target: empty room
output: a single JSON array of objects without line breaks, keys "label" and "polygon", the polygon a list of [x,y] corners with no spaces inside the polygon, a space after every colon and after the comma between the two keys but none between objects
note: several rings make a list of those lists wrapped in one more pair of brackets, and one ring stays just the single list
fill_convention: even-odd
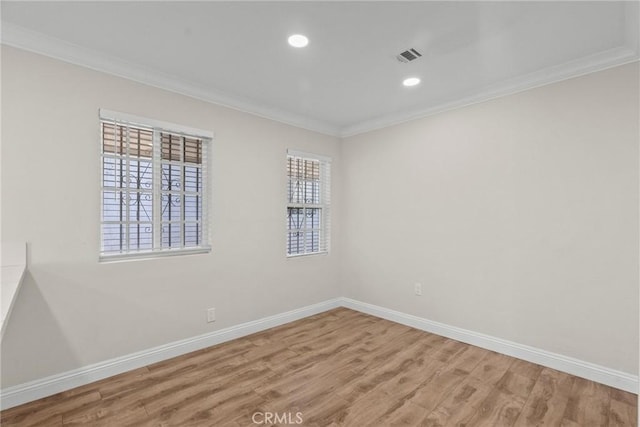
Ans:
[{"label": "empty room", "polygon": [[637,426],[640,286],[640,3],[635,1],[386,1],[255,1],[1,1],[1,33],[1,263],[0,425],[5,426],[503,426]]}]

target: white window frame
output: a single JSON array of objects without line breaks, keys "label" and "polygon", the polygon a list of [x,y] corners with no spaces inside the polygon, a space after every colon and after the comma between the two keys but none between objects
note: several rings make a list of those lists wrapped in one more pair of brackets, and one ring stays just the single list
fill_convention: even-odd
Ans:
[{"label": "white window frame", "polygon": [[[290,201],[291,178],[287,175],[287,197],[286,201],[287,213],[285,251],[287,258],[292,258],[328,254],[330,250],[331,220],[331,158],[326,156],[291,149],[287,149],[287,164],[290,157],[306,160],[316,161],[320,163],[320,188],[319,192],[320,196],[320,203],[294,203]],[[303,253],[289,253],[289,233],[290,235],[288,212],[290,208],[315,209],[320,209],[320,234],[319,250],[306,252],[306,241],[303,242]],[[303,227],[301,229],[304,237],[307,232],[315,229]]]},{"label": "white window frame", "polygon": [[[103,109],[99,109],[100,139],[100,192],[101,196],[100,215],[100,250],[99,261],[104,262],[131,259],[141,259],[182,255],[207,253],[211,251],[211,240],[209,222],[209,207],[211,199],[209,180],[209,172],[211,168],[210,155],[212,142],[214,138],[213,132],[129,114]],[[103,144],[102,125],[105,121],[120,126],[129,126],[151,130],[153,134],[152,156],[151,161],[153,168],[152,188],[149,192],[153,199],[153,217],[151,223],[153,228],[152,249],[137,250],[128,248],[119,252],[104,252],[103,239],[103,224],[110,222],[103,219],[104,207],[104,191],[117,191],[118,187],[104,187],[104,158],[116,158],[117,156],[103,152]],[[161,212],[162,195],[172,191],[181,196],[181,206],[184,205],[186,191],[183,183],[180,190],[162,190],[161,168],[163,164],[185,166],[184,158],[180,161],[166,160],[162,158],[160,138],[161,133],[171,134],[200,139],[202,143],[202,162],[200,168],[202,176],[201,180],[202,188],[197,194],[201,196],[202,210],[199,226],[201,230],[201,242],[196,246],[184,246],[184,225],[187,221],[181,213],[180,221],[174,222],[181,225],[181,243],[180,247],[162,248],[162,229],[163,221]],[[123,222],[129,228],[131,222],[128,218]],[[129,186],[124,190],[118,190],[129,192]]]}]

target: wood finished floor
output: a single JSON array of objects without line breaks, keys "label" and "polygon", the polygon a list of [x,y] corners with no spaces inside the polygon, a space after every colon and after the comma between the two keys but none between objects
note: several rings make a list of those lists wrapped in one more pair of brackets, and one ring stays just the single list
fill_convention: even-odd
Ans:
[{"label": "wood finished floor", "polygon": [[[636,426],[637,400],[634,395],[560,372],[350,310],[340,308],[243,338],[139,369],[4,411],[0,415],[1,426],[50,426],[73,425],[108,426],[226,426],[287,425],[271,423],[256,424],[251,420],[254,413],[276,413],[294,426],[299,412],[305,426],[568,426]],[[261,423],[265,418],[259,414],[254,420]]]}]

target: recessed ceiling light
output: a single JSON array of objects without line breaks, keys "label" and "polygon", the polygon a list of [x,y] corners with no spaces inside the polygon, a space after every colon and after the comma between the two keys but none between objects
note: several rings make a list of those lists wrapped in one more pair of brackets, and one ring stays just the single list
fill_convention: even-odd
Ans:
[{"label": "recessed ceiling light", "polygon": [[295,35],[291,35],[288,39],[288,43],[292,46],[297,48],[301,48],[307,46],[309,41],[307,37],[303,35],[299,34],[293,34]]},{"label": "recessed ceiling light", "polygon": [[403,85],[408,87],[417,85],[420,83],[420,79],[416,77],[409,77],[411,78],[407,78],[403,81]]}]

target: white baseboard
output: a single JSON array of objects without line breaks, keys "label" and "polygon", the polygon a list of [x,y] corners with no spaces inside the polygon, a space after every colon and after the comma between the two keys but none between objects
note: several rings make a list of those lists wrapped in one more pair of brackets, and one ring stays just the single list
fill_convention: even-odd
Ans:
[{"label": "white baseboard", "polygon": [[615,370],[566,356],[472,331],[452,326],[355,300],[343,297],[339,299],[341,306],[355,310],[449,338],[541,365],[633,393],[638,394],[638,376]]},{"label": "white baseboard", "polygon": [[348,298],[341,297],[334,299],[205,334],[87,366],[63,373],[0,390],[0,409],[6,409],[148,365],[245,336],[329,310],[338,307],[345,307],[412,327],[504,354],[591,380],[633,393],[638,393],[638,376],[633,375],[532,347],[437,322]]},{"label": "white baseboard", "polygon": [[329,310],[340,306],[339,299],[330,300],[253,321],[194,337],[174,342],[73,370],[0,390],[0,409],[4,410],[16,406],[58,393],[112,376],[201,349],[245,336]]}]

